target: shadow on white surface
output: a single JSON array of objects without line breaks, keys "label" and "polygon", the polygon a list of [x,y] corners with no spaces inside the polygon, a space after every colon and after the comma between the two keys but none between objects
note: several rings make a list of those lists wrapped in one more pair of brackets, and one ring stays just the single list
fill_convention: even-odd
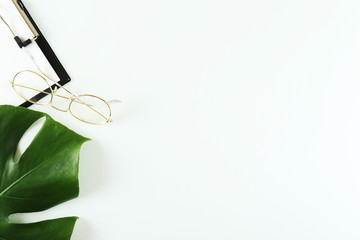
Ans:
[{"label": "shadow on white surface", "polygon": [[72,240],[89,240],[94,239],[90,237],[94,234],[92,234],[92,227],[90,227],[89,223],[84,219],[80,218],[77,222],[74,229],[73,235],[71,239]]},{"label": "shadow on white surface", "polygon": [[80,197],[86,197],[89,195],[91,195],[99,189],[108,181],[106,173],[104,169],[104,164],[106,164],[106,159],[102,159],[105,153],[101,145],[95,140],[91,140],[83,145],[80,155],[80,168],[79,172],[80,188]]}]

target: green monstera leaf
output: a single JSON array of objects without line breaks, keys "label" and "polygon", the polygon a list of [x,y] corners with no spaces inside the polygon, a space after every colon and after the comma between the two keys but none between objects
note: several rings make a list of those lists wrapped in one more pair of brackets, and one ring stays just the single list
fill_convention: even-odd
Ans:
[{"label": "green monstera leaf", "polygon": [[[64,202],[77,197],[79,193],[78,171],[79,163],[79,152],[82,144],[88,140],[55,121],[46,114],[18,107],[3,105],[0,109],[0,240],[70,240],[77,217],[69,217],[33,223],[14,223],[9,220],[10,215],[16,213],[26,213],[43,211]],[[19,142],[26,131],[38,120],[45,117],[44,123],[42,127],[18,161],[14,161]]]}]

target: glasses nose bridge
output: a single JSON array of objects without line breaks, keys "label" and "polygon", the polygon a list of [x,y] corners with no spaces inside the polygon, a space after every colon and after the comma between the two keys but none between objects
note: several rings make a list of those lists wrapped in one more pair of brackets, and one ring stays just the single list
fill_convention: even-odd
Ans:
[{"label": "glasses nose bridge", "polygon": [[57,87],[53,95],[53,100],[51,104],[51,106],[55,109],[63,112],[67,112],[70,111],[71,104],[77,97],[72,94],[67,95],[59,94],[56,93],[56,90],[61,89],[63,88],[61,87]]}]

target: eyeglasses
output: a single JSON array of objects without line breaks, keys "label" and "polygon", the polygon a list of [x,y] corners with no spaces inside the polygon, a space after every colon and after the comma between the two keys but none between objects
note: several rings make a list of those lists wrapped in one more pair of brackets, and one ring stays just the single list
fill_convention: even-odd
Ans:
[{"label": "eyeglasses", "polygon": [[[31,59],[40,73],[30,70],[24,70],[17,73],[11,82],[11,85],[16,93],[25,100],[37,105],[49,105],[55,109],[64,112],[68,112],[77,119],[86,123],[97,125],[105,124],[111,122],[111,108],[108,102],[97,96],[88,94],[76,95],[58,83],[42,71],[31,54],[25,49]],[[38,93],[44,93],[50,97],[37,101],[32,97],[30,97]],[[58,93],[60,89],[64,93]],[[40,89],[47,89],[44,91]],[[51,91],[45,91],[49,89]],[[115,100],[111,101],[115,103]]]},{"label": "eyeglasses", "polygon": [[[11,85],[16,93],[30,104],[43,105],[49,105],[55,109],[64,112],[70,112],[71,115],[83,122],[96,125],[105,124],[111,122],[111,108],[109,104],[111,102],[119,102],[115,100],[108,102],[97,96],[88,94],[76,95],[67,89],[43,72],[32,55],[25,47],[34,39],[25,41],[25,42],[30,41],[27,45],[20,46],[21,41],[15,34],[7,22],[0,16],[0,18],[11,32],[21,48],[27,53],[39,72],[37,72],[30,70],[24,70],[17,73],[11,82]],[[48,97],[41,100],[39,99],[39,95]],[[62,94],[58,93],[61,88]]]}]

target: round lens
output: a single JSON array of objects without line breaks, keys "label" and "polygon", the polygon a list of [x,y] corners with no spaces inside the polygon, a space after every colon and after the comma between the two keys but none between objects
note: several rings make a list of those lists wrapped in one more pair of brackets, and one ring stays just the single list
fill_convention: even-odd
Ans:
[{"label": "round lens", "polygon": [[111,109],[108,103],[104,100],[98,97],[91,95],[81,95],[72,101],[70,105],[70,111],[73,116],[82,121],[93,124],[104,124],[110,121],[111,113]]},{"label": "round lens", "polygon": [[[52,99],[52,95],[53,94],[44,92],[44,90],[50,88],[50,87],[49,83],[45,80],[46,79],[37,73],[29,70],[25,70],[20,72],[16,74],[13,80],[12,85],[15,91],[19,96],[32,103],[40,105],[46,105],[50,103]],[[49,99],[48,97],[41,99],[42,100],[36,102],[36,100],[32,98],[39,93],[44,93],[51,96],[50,97]]]}]

